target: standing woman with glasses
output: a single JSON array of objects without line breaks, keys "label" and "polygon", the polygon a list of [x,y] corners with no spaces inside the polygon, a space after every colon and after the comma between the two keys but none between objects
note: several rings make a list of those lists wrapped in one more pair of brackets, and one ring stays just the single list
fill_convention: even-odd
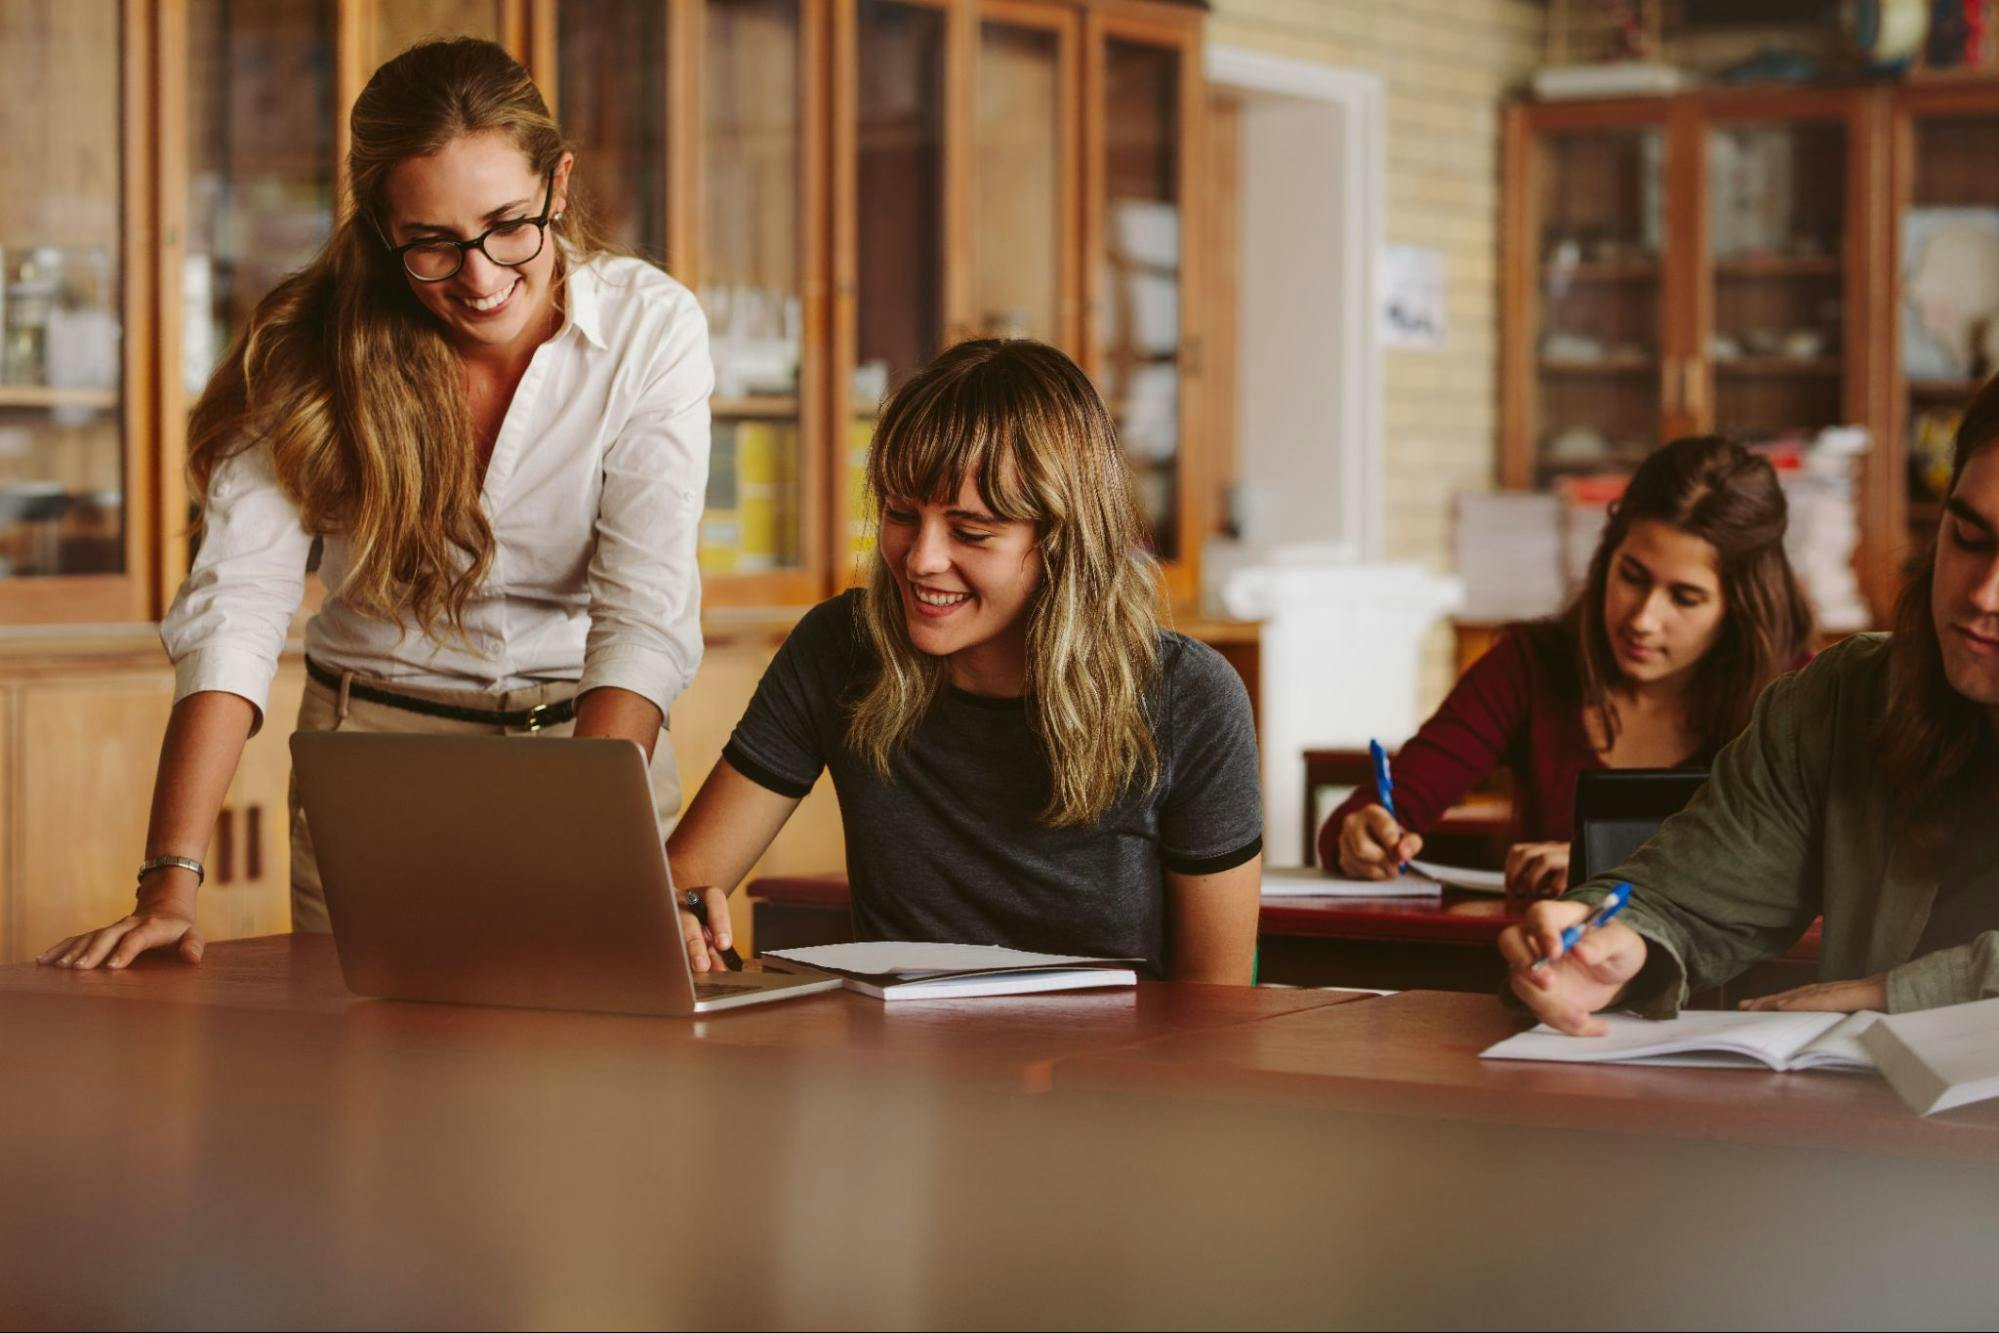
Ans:
[{"label": "standing woman with glasses", "polygon": [[[309,679],[299,729],[625,737],[648,752],[663,832],[678,809],[679,789],[664,719],[701,659],[696,534],[707,479],[711,370],[703,315],[685,287],[640,260],[610,256],[568,192],[573,156],[527,72],[495,44],[464,39],[416,46],[379,68],[353,106],[349,166],[352,206],[318,259],[267,294],[194,409],[189,450],[194,493],[204,496],[199,554],[161,629],[177,678],[131,915],[52,946],[40,961],[78,967],[123,966],[146,949],[171,947],[190,962],[203,952],[194,917],[203,854],[247,738],[257,730],[289,625],[301,601],[310,549],[321,538],[325,603],[306,628]],[[293,928],[328,930],[324,900],[294,784],[291,827]]]}]

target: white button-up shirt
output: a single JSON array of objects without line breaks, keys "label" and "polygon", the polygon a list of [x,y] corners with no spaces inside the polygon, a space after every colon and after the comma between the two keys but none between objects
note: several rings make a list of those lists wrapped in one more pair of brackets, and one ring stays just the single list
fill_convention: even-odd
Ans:
[{"label": "white button-up shirt", "polygon": [[[532,357],[499,430],[481,493],[496,545],[490,573],[464,606],[464,638],[362,616],[340,595],[352,554],[343,534],[327,532],[319,571],[328,595],[306,629],[307,653],[321,664],[430,688],[496,691],[561,680],[633,690],[665,711],[690,682],[702,657],[697,532],[706,492],[713,376],[704,317],[693,295],[679,282],[637,259],[605,257],[577,267],[566,280],[565,323]],[[199,553],[160,630],[176,672],[175,699],[208,690],[234,692],[263,712],[289,625],[301,601],[312,534],[278,484],[267,444],[231,456],[212,474]]]}]

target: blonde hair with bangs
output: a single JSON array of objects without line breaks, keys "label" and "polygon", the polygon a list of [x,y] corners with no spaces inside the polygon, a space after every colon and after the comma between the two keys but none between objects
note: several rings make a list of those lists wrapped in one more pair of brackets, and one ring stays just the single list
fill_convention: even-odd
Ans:
[{"label": "blonde hair with bangs", "polygon": [[[1049,827],[1086,827],[1101,820],[1128,788],[1156,783],[1160,762],[1146,704],[1158,677],[1158,570],[1143,541],[1143,528],[1113,422],[1088,377],[1062,352],[1035,341],[986,339],[954,346],[897,391],[887,404],[868,452],[867,482],[876,511],[885,500],[955,497],[968,476],[996,517],[1034,522],[1044,575],[1027,611],[1026,703],[1030,725],[1048,761],[1052,789],[1040,820]],[[946,660],[923,653],[909,639],[899,586],[877,544],[861,603],[860,630],[880,669],[852,706],[847,738],[857,753],[886,778],[894,756],[927,714],[946,676]]]}]

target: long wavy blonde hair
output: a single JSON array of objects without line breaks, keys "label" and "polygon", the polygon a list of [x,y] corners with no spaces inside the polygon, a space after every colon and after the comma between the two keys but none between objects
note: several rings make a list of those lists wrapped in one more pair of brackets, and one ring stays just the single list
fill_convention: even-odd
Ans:
[{"label": "long wavy blonde hair", "polygon": [[[1044,574],[1027,614],[1026,704],[1031,727],[1048,762],[1052,789],[1040,820],[1050,827],[1089,826],[1100,820],[1127,789],[1157,781],[1159,758],[1147,706],[1158,678],[1158,570],[1144,545],[1142,525],[1113,423],[1092,383],[1068,357],[1050,346],[1027,340],[977,340],[957,345],[900,388],[886,405],[868,453],[867,482],[873,501],[954,498],[968,476],[994,516],[1033,522]],[[880,668],[850,708],[848,743],[885,777],[894,756],[926,715],[946,677],[946,660],[923,653],[910,642],[899,586],[877,544],[860,606],[860,630]]]},{"label": "long wavy blonde hair", "polygon": [[[268,443],[279,483],[312,533],[344,532],[351,545],[350,567],[340,595],[361,613],[393,621],[406,615],[428,634],[461,627],[463,608],[490,568],[495,541],[482,506],[472,424],[461,382],[461,364],[438,323],[412,293],[400,262],[388,251],[385,185],[392,168],[407,159],[436,153],[461,136],[498,132],[508,136],[545,180],[570,148],[525,69],[494,43],[467,38],[416,45],[378,68],[352,108],[348,207],[318,257],[266,294],[205,388],[190,419],[189,469],[193,495],[205,498],[216,467],[235,453]],[[550,226],[559,271],[606,249],[574,191],[561,219]]]}]

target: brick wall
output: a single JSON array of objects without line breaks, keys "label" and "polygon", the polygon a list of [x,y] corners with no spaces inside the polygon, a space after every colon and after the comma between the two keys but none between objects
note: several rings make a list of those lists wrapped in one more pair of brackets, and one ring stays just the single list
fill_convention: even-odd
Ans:
[{"label": "brick wall", "polygon": [[[1541,59],[1545,7],[1534,0],[1213,0],[1210,43],[1377,74],[1385,83],[1386,155],[1385,243],[1433,247],[1444,252],[1448,293],[1446,344],[1439,350],[1385,352],[1384,410],[1386,556],[1446,571],[1452,568],[1451,507],[1455,492],[1494,486],[1498,451],[1498,265],[1500,214],[1500,105]],[[1442,697],[1451,680],[1450,634],[1440,629],[1426,646],[1422,698],[1426,708]]]}]

